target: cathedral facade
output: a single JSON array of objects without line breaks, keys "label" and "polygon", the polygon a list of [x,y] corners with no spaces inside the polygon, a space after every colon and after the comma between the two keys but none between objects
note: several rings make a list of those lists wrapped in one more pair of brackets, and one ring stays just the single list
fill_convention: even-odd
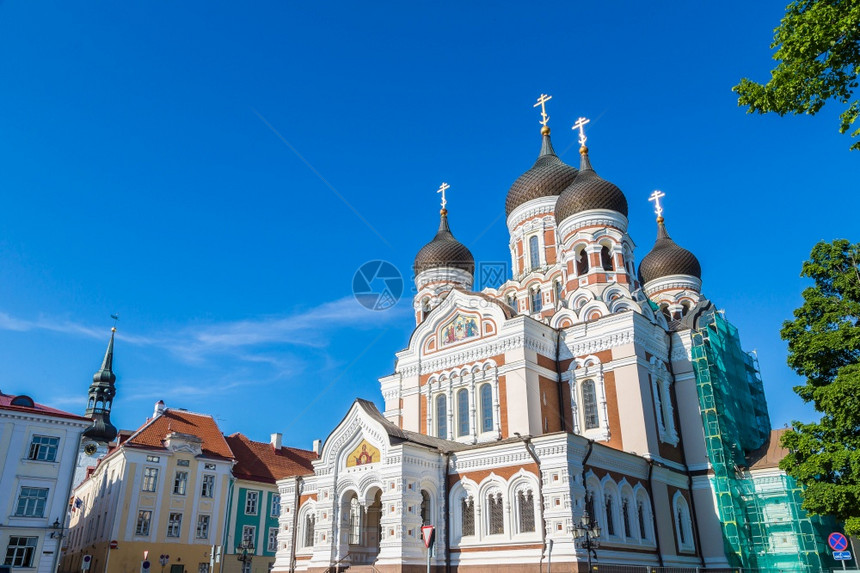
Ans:
[{"label": "cathedral facade", "polygon": [[[551,565],[566,571],[587,571],[592,564],[713,569],[729,567],[724,527],[717,509],[692,352],[693,334],[715,315],[714,305],[702,295],[701,268],[696,257],[669,238],[657,192],[652,196],[658,213],[655,245],[637,266],[628,229],[628,204],[624,193],[594,170],[580,126],[580,168],[564,164],[554,152],[548,127],[544,123],[540,153],[534,165],[514,182],[507,195],[506,208],[513,276],[499,287],[473,292],[475,262],[468,248],[453,237],[444,198],[437,235],[415,256],[415,327],[406,349],[397,353],[395,372],[379,380],[385,409],[381,412],[370,402],[358,399],[324,444],[313,474],[278,481],[281,504],[275,571],[417,571],[431,565],[438,571],[523,571]],[[435,526],[435,542],[429,556],[421,533],[423,525]]]}]

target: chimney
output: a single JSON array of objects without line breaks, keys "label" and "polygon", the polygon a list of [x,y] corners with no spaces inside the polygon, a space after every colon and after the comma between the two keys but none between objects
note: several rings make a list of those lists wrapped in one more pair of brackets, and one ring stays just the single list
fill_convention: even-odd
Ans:
[{"label": "chimney", "polygon": [[155,405],[153,416],[153,418],[156,418],[163,414],[165,408],[165,404],[163,400],[159,400]]},{"label": "chimney", "polygon": [[271,444],[275,450],[281,449],[282,445],[282,433],[272,433],[271,436]]},{"label": "chimney", "polygon": [[322,441],[318,439],[313,441],[312,450],[315,453],[319,456],[321,452],[322,442]]}]

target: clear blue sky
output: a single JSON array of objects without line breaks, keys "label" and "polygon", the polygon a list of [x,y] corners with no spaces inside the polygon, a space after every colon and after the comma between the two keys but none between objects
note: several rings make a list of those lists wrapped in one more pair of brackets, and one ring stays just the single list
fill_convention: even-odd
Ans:
[{"label": "clear blue sky", "polygon": [[817,240],[860,239],[860,152],[848,152],[849,138],[837,134],[837,106],[815,117],[750,116],[737,106],[731,88],[743,76],[765,81],[772,66],[770,40],[787,1],[727,2],[715,7],[698,2],[556,3],[153,2],[51,3],[5,0],[0,12],[0,390],[82,413],[88,386],[105,350],[113,311],[120,314],[115,364],[119,380],[113,418],[122,428],[135,428],[151,413],[154,402],[215,414],[225,432],[241,431],[261,441],[281,430],[287,443],[304,447],[327,435],[357,395],[381,403],[377,378],[393,371],[394,352],[405,346],[413,325],[409,296],[388,312],[366,312],[351,299],[352,273],[368,259],[388,259],[407,275],[415,252],[433,236],[438,222],[438,184],[448,181],[451,228],[481,262],[509,260],[503,203],[509,185],[533,163],[540,146],[538,115],[532,104],[541,91],[553,95],[549,110],[555,148],[568,163],[579,160],[571,124],[581,114],[591,118],[588,142],[595,170],[626,192],[638,261],[650,249],[656,234],[649,194],[655,187],[664,190],[667,226],[676,242],[696,253],[702,263],[705,293],[739,326],[745,347],[758,350],[774,426],[814,415],[790,390],[801,381],[785,366],[786,348],[777,331],[801,300],[800,266]]}]

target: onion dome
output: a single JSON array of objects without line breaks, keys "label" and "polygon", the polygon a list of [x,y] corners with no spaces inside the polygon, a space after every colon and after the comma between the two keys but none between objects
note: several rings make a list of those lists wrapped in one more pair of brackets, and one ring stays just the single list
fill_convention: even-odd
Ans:
[{"label": "onion dome", "polygon": [[506,215],[510,215],[512,211],[521,205],[531,200],[543,197],[558,196],[566,187],[572,183],[577,175],[577,169],[562,162],[555,153],[551,141],[549,127],[544,126],[541,131],[543,140],[539,156],[533,166],[516,180],[508,191],[506,202]]},{"label": "onion dome", "polygon": [[619,212],[626,217],[628,213],[628,206],[626,198],[623,193],[616,185],[599,177],[593,169],[588,156],[588,148],[584,146],[580,147],[581,163],[579,173],[573,182],[562,193],[556,205],[555,216],[558,225],[567,218],[583,211],[600,209]]},{"label": "onion dome", "polygon": [[467,247],[455,239],[449,228],[447,217],[447,210],[443,208],[440,212],[440,227],[434,239],[421,248],[416,256],[413,269],[416,276],[427,270],[437,268],[456,268],[473,274],[475,265],[473,256]]},{"label": "onion dome", "polygon": [[657,239],[653,248],[642,260],[638,270],[640,283],[644,285],[657,279],[674,275],[686,275],[701,279],[701,267],[697,258],[689,251],[679,246],[670,238],[664,224],[664,220],[661,215],[657,220],[658,224]]}]

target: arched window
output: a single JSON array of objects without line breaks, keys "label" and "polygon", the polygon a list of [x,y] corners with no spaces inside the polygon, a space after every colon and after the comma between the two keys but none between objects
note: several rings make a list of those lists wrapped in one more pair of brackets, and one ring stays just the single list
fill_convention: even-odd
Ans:
[{"label": "arched window", "polygon": [[440,438],[447,439],[447,403],[445,394],[441,394],[436,397],[436,435]]},{"label": "arched window", "polygon": [[531,490],[528,490],[520,490],[517,495],[518,508],[519,512],[519,528],[521,533],[526,532],[535,532],[535,515],[533,494]]},{"label": "arched window", "polygon": [[621,506],[624,531],[624,536],[628,538],[632,537],[632,533],[630,515],[630,507],[629,500],[625,497],[622,501],[622,506]]},{"label": "arched window", "polygon": [[555,299],[557,303],[562,301],[562,284],[561,280],[557,280],[554,284],[554,291]]},{"label": "arched window", "polygon": [[642,540],[649,540],[648,529],[646,523],[646,513],[645,500],[639,499],[637,503],[637,512],[639,531],[640,536]]},{"label": "arched window", "polygon": [[475,532],[475,514],[474,499],[470,496],[469,496],[462,499],[462,536],[473,536]]},{"label": "arched window", "polygon": [[422,319],[425,319],[430,313],[431,309],[430,304],[430,300],[429,298],[425,298],[422,302]]},{"label": "arched window", "polygon": [[541,291],[540,287],[537,287],[531,291],[531,309],[533,313],[540,312],[542,307],[542,298]]},{"label": "arched window", "polygon": [[305,519],[305,524],[304,547],[312,547],[314,544],[314,536],[315,518],[313,512],[308,512]]},{"label": "arched window", "polygon": [[581,250],[577,251],[575,255],[576,271],[577,276],[581,276],[587,273],[589,268],[588,254],[583,247]]},{"label": "arched window", "polygon": [[606,523],[607,534],[611,536],[616,535],[615,526],[614,514],[613,499],[611,495],[607,495],[605,501]]},{"label": "arched window", "polygon": [[349,544],[356,545],[361,544],[361,507],[357,497],[353,497],[350,502],[349,525]]},{"label": "arched window", "polygon": [[614,266],[612,258],[612,254],[609,248],[604,245],[601,248],[600,256],[601,254],[601,263],[603,270],[610,271],[614,270]]},{"label": "arched window", "polygon": [[537,235],[529,237],[529,243],[530,265],[532,270],[536,269],[540,267],[540,260],[539,243]]},{"label": "arched window", "polygon": [[509,293],[507,296],[507,301],[508,305],[512,307],[515,310],[517,310],[517,304],[516,295],[513,293]]},{"label": "arched window", "polygon": [[421,490],[422,501],[421,504],[421,514],[422,524],[426,525],[431,523],[430,506],[430,497],[429,493],[425,490]]},{"label": "arched window", "polygon": [[584,428],[587,430],[599,427],[599,423],[597,403],[595,388],[595,384],[593,380],[589,379],[582,382],[582,397],[584,420]]},{"label": "arched window", "polygon": [[693,549],[694,546],[692,532],[692,523],[688,504],[684,496],[679,491],[674,498],[674,508],[676,535],[681,549]]},{"label": "arched window", "polygon": [[468,390],[464,388],[457,392],[457,424],[458,436],[465,436],[469,434],[469,401]]},{"label": "arched window", "polygon": [[588,491],[586,494],[585,507],[585,512],[592,520],[596,520],[596,517],[594,503],[594,495],[592,491]]},{"label": "arched window", "polygon": [[667,303],[663,303],[660,305],[660,309],[663,314],[667,320],[671,321],[672,319],[672,315],[669,309],[669,307]]},{"label": "arched window", "polygon": [[681,304],[682,309],[681,312],[681,317],[685,316],[689,313],[691,305],[689,301],[683,301]]},{"label": "arched window", "polygon": [[488,496],[488,534],[504,534],[503,506],[502,495],[501,493],[490,493]]},{"label": "arched window", "polygon": [[481,432],[491,432],[493,429],[492,393],[492,387],[488,382],[480,386],[479,394],[480,396]]}]

